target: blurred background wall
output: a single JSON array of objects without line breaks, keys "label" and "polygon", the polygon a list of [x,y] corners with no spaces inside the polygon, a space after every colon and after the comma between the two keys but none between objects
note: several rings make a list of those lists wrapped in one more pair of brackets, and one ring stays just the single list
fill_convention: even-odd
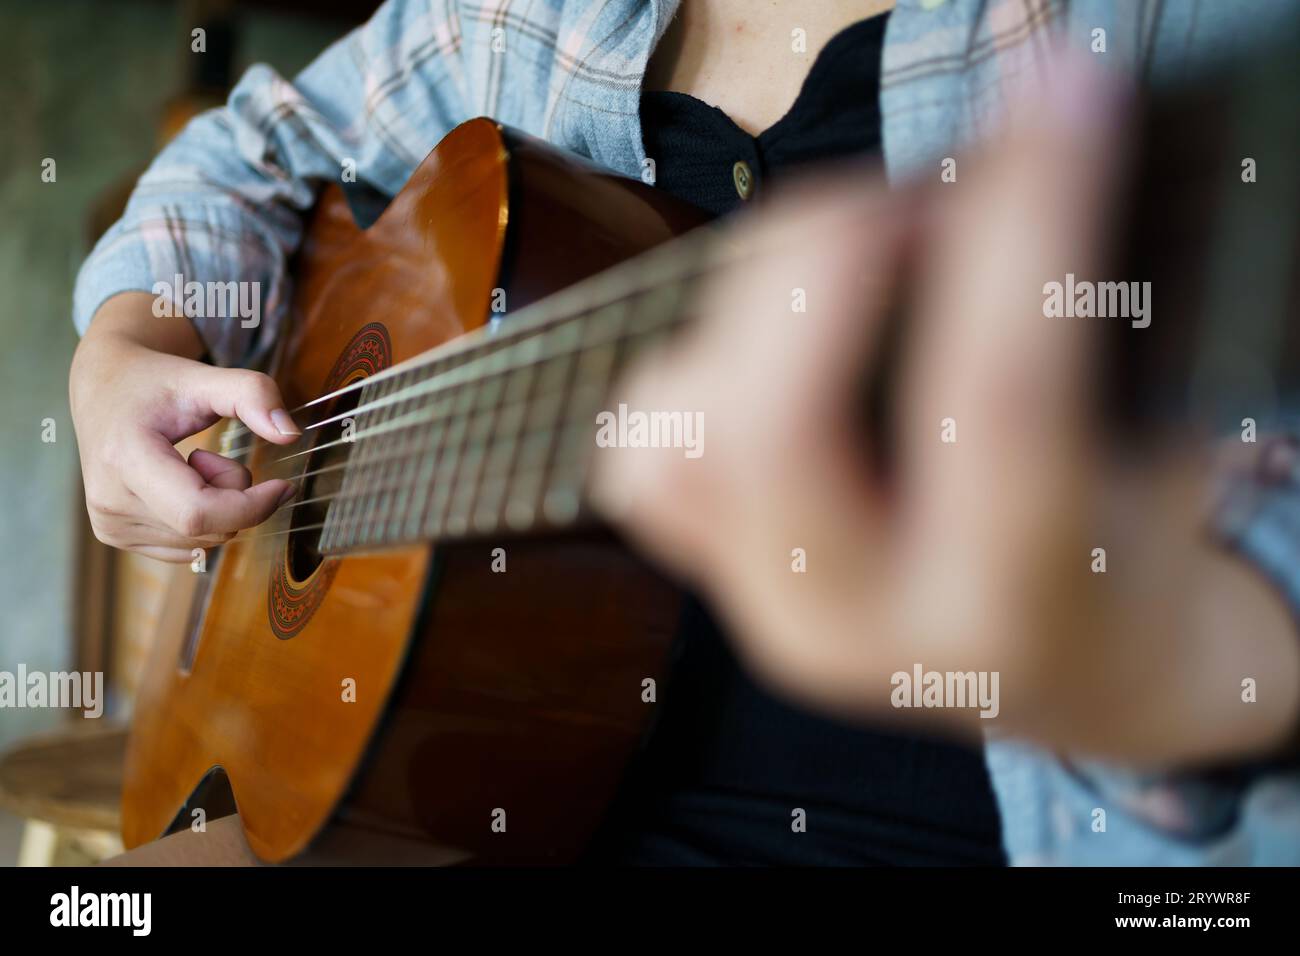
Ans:
[{"label": "blurred background wall", "polygon": [[[70,321],[71,284],[89,243],[96,209],[102,214],[156,151],[168,113],[206,67],[189,48],[192,24],[216,13],[231,27],[229,49],[234,78],[250,63],[267,62],[289,76],[378,4],[359,2],[200,3],[145,0],[0,0],[0,289],[0,587],[0,671],[68,670],[77,666],[85,616],[81,500],[76,448],[67,402],[66,375],[77,337]],[[52,709],[0,709],[0,750],[70,719]],[[14,863],[21,820],[0,811],[0,866]],[[56,160],[57,181],[41,182],[42,161],[48,157]],[[53,419],[56,441],[42,441],[43,420]],[[107,613],[92,604],[90,615]]]}]

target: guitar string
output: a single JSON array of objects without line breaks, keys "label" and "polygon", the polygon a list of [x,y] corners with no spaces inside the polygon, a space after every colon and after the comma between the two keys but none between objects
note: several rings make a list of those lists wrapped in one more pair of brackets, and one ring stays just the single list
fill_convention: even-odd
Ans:
[{"label": "guitar string", "polygon": [[[607,326],[602,340],[584,342],[585,348],[553,349],[551,357],[566,357],[563,385],[537,394],[527,385],[525,397],[512,402],[498,402],[486,407],[472,396],[466,408],[447,385],[439,399],[353,436],[347,444],[355,444],[361,439],[428,426],[431,436],[434,428],[459,417],[466,421],[465,431],[473,432],[473,421],[490,416],[497,422],[516,409],[525,413],[515,432],[504,438],[491,431],[483,439],[471,441],[467,435],[458,435],[454,469],[444,466],[451,448],[445,428],[437,434],[437,450],[442,460],[433,472],[421,480],[365,485],[366,470],[394,462],[422,457],[435,450],[433,441],[425,445],[407,443],[400,452],[371,458],[358,458],[311,472],[315,473],[347,467],[355,468],[363,486],[288,504],[283,510],[336,499],[355,500],[395,492],[417,493],[429,480],[442,481],[444,472],[460,481],[464,461],[471,456],[482,456],[473,467],[476,489],[492,476],[485,462],[502,443],[509,442],[513,460],[518,447],[539,434],[557,435],[567,427],[560,422],[566,412],[564,404],[556,404],[553,423],[530,428],[527,413],[549,399],[576,394],[576,389],[598,387],[603,393],[618,369],[616,357],[603,364],[602,372],[582,383],[579,375],[581,359],[603,347],[616,352],[627,349],[637,340],[662,334],[670,323],[664,322],[648,328],[642,327],[629,332],[620,325]],[[394,518],[392,500],[384,501],[382,514],[331,518],[352,532],[346,522],[369,521],[376,527],[389,526]],[[453,386],[481,389],[487,377],[476,377],[465,370],[495,358],[485,355],[452,370],[461,372]],[[495,366],[492,373],[500,378],[541,363],[520,362]],[[508,469],[509,477],[517,482],[522,474],[543,475],[546,467],[530,469],[526,474],[516,467]],[[236,536],[231,542],[288,533],[283,530]],[[453,508],[455,491],[448,491],[438,510]],[[311,450],[319,450],[343,443],[337,440]],[[519,348],[521,343],[514,343],[507,351]],[[308,526],[294,530],[311,530],[318,526]],[[309,474],[305,473],[292,480],[301,480]],[[283,460],[299,457],[298,453]],[[473,506],[480,504],[476,496]]]},{"label": "guitar string", "polygon": [[[597,330],[600,338],[593,340],[589,338],[570,347],[558,346],[553,342],[547,349],[547,336],[553,336],[566,329],[580,329],[579,321],[595,318],[598,312],[573,317],[564,324],[544,330],[521,340],[504,344],[499,348],[371,401],[350,411],[342,412],[306,427],[311,430],[410,401],[423,396],[444,392],[461,384],[485,381],[489,376],[478,373],[485,367],[490,368],[492,375],[505,375],[527,368],[535,368],[558,358],[586,354],[605,346],[615,347],[637,335],[652,333],[679,320],[671,316],[655,323],[651,328],[625,333],[623,323],[603,324]],[[228,458],[243,453],[266,441],[257,436],[253,442],[224,453]],[[290,445],[277,445],[272,447],[287,448],[312,436],[305,435]],[[513,352],[520,352],[525,356],[522,360],[510,361]],[[296,457],[300,452],[277,459],[273,464]]]},{"label": "guitar string", "polygon": [[[543,400],[571,393],[571,386],[567,385],[515,402],[462,411],[453,409],[442,414],[424,415],[429,407],[418,409],[404,417],[419,416],[394,428],[379,426],[354,436],[347,444],[355,444],[361,439],[391,432],[406,432],[424,425],[436,426],[462,416],[469,418],[491,415],[498,419],[504,413],[517,408],[527,409],[537,407]],[[457,449],[457,469],[468,453],[481,451],[486,459],[495,442],[508,442],[517,447],[537,435],[558,434],[568,426],[557,424],[531,428],[522,427],[511,437],[490,437],[486,440],[470,443],[467,436]],[[276,512],[288,511],[303,505],[339,499],[359,499],[391,491],[417,491],[428,482],[416,480],[389,485],[365,487],[347,490],[287,504]],[[297,476],[287,480],[300,481],[310,475],[351,466],[365,480],[364,469],[393,461],[419,458],[435,450],[433,445],[408,448],[394,454],[367,459],[353,459]],[[436,451],[442,455],[450,450],[443,442],[446,434],[440,434]],[[251,535],[240,535],[230,541],[245,540],[281,532],[268,532]],[[480,469],[476,479],[480,485],[487,474]],[[336,441],[311,450],[318,450],[344,442]],[[511,478],[526,474],[516,469],[511,471]],[[428,478],[435,479],[444,477],[436,473]],[[561,408],[557,407],[556,419],[560,418]],[[386,512],[381,521],[390,520]],[[531,473],[538,473],[540,469],[532,469]],[[393,418],[392,423],[403,422]],[[447,505],[451,501],[449,491]]]},{"label": "guitar string", "polygon": [[[366,439],[460,416],[472,417],[491,411],[471,404],[469,408],[450,408],[443,414],[428,414],[440,405],[440,401],[436,399],[419,408],[357,432],[349,438],[341,438],[277,458],[267,463],[267,468],[295,460],[306,455],[347,444],[356,445]],[[464,386],[479,388],[492,378],[486,377],[461,376],[461,380],[443,384],[440,390],[429,389],[418,392],[414,397],[426,394],[437,394],[442,404],[453,399],[452,389]],[[636,339],[662,332],[665,326],[641,330],[603,344],[603,347],[625,348]],[[569,349],[557,352],[547,359],[564,358],[580,361],[583,355],[592,354],[595,350]],[[505,376],[536,365],[530,363],[494,369],[492,377]],[[243,455],[261,446],[254,443],[229,452],[228,456]],[[264,446],[271,448],[285,448],[268,443]],[[553,394],[554,389],[542,398]],[[468,368],[467,364],[456,369]],[[513,406],[492,406],[496,408]]]},{"label": "guitar string", "polygon": [[[305,432],[405,403],[427,395],[436,395],[462,384],[484,381],[490,376],[510,374],[528,368],[536,368],[559,358],[592,353],[603,347],[616,347],[636,336],[652,333],[681,320],[672,316],[657,321],[650,327],[626,333],[623,322],[604,324],[597,328],[598,339],[589,335],[585,340],[568,346],[557,344],[553,338],[566,330],[580,329],[580,322],[599,318],[599,312],[575,316],[561,324],[518,340],[503,344],[499,348],[365,403],[352,410],[338,413],[307,426]],[[253,442],[224,452],[225,457],[237,456],[267,441],[255,435]],[[294,442],[273,447],[288,448],[312,436],[305,434]],[[511,353],[519,353],[522,357],[512,361]],[[280,461],[295,457],[290,454]]]},{"label": "guitar string", "polygon": [[[342,499],[346,500],[363,498],[373,494],[414,489],[411,485],[400,484],[377,487],[361,492],[335,494],[321,497],[312,502],[297,502],[280,509],[276,513],[288,511],[295,505]],[[324,521],[316,524],[251,534],[242,532],[225,542],[224,548],[236,543],[281,535],[294,532],[323,529],[329,526],[329,517]],[[371,519],[371,528],[382,528],[396,520],[411,521],[410,515],[403,519],[394,514],[386,512]],[[545,473],[545,468],[535,468],[525,472],[515,472],[514,475],[536,475]],[[357,531],[365,529],[344,528],[349,531]],[[446,520],[439,518],[440,524],[445,526]],[[450,495],[444,505],[451,505]],[[469,527],[469,516],[465,516],[464,519]],[[428,523],[421,520],[421,529]],[[336,518],[336,529],[340,522]],[[503,508],[508,502],[502,501]],[[343,521],[360,519],[345,519]]]},{"label": "guitar string", "polygon": [[[553,325],[588,316],[602,308],[626,301],[636,296],[672,287],[726,264],[736,244],[718,240],[715,227],[705,226],[659,246],[522,309],[510,319],[511,327],[503,334],[485,325],[377,373],[305,402],[292,410],[294,414],[359,389],[380,384],[390,378],[422,369],[482,346],[512,347],[535,333],[545,333]],[[245,425],[230,429],[231,438],[238,438],[251,432]],[[325,424],[324,420],[307,425],[305,430]]]},{"label": "guitar string", "polygon": [[[359,498],[392,490],[415,490],[425,483],[417,481],[405,481],[395,484],[365,487],[351,490],[341,490],[335,493],[292,502],[281,507],[279,511],[288,511],[301,506],[339,499]],[[501,447],[500,443],[519,444],[531,438],[561,431],[567,426],[545,426],[540,428],[522,429],[510,436],[495,438],[463,444],[458,454],[463,458],[467,452],[477,453],[481,451],[485,457],[495,448]],[[368,459],[350,463],[361,475],[361,470],[369,467],[394,461],[421,457],[427,453],[442,452],[448,450],[440,446],[437,450],[433,446],[409,448],[397,454]],[[508,406],[500,406],[500,411],[515,407],[528,407],[528,402],[518,402]],[[445,416],[432,422],[449,420],[451,416]],[[482,473],[479,478],[492,477],[487,473]]]}]

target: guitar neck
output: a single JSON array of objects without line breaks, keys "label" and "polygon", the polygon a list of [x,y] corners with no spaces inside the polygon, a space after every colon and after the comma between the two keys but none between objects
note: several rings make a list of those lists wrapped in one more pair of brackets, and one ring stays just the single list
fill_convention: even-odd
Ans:
[{"label": "guitar neck", "polygon": [[697,271],[687,266],[699,243],[689,241],[647,254],[471,335],[379,375],[358,391],[355,416],[338,416],[339,441],[351,443],[339,493],[328,506],[319,548],[322,553],[340,553],[425,541],[447,542],[506,531],[515,535],[569,529],[586,518],[585,489],[595,443],[597,415],[607,407],[610,387],[632,356],[662,341],[683,318],[682,309]]}]

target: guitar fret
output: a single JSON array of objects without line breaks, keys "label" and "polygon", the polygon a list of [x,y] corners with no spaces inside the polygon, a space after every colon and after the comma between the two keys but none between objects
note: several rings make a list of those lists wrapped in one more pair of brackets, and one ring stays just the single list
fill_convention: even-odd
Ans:
[{"label": "guitar fret", "polygon": [[448,515],[445,523],[448,534],[461,535],[468,530],[471,511],[477,492],[481,465],[497,416],[499,401],[504,389],[504,383],[501,375],[509,359],[508,353],[502,350],[485,362],[484,377],[479,386],[467,428],[465,447],[462,453],[460,468],[448,507]]},{"label": "guitar fret", "polygon": [[578,516],[581,494],[595,447],[596,415],[604,401],[616,359],[617,346],[611,342],[581,356],[578,378],[582,383],[571,390],[568,401],[567,423],[560,432],[556,445],[553,468],[544,508],[548,519],[557,524],[565,524]]},{"label": "guitar fret", "polygon": [[475,511],[475,527],[482,532],[492,531],[505,517],[507,494],[519,441],[527,416],[527,406],[536,376],[532,365],[513,372],[506,384],[503,405],[498,418],[497,432],[501,437],[486,459],[479,501]]},{"label": "guitar fret", "polygon": [[[376,472],[381,463],[376,462],[383,450],[383,443],[374,435],[364,437],[367,431],[380,428],[391,420],[392,406],[386,406],[374,414],[377,420],[366,419],[357,429],[364,452],[361,465],[357,472],[358,496],[345,525],[344,538],[348,546],[355,547],[365,543],[365,533],[373,509],[374,497],[369,490],[375,486]],[[361,398],[362,402],[372,402],[384,399],[393,380],[389,379],[381,382],[366,394],[367,390],[363,389]]]},{"label": "guitar fret", "polygon": [[631,311],[627,302],[617,302],[597,311],[586,325],[571,384],[566,394],[551,458],[551,468],[543,489],[543,513],[548,522],[555,525],[564,525],[576,519],[580,511],[582,490],[595,444],[595,418],[606,396],[618,351],[618,344],[629,321]]},{"label": "guitar fret", "polygon": [[430,490],[437,466],[441,458],[447,431],[446,418],[452,406],[453,395],[442,394],[429,406],[432,418],[427,449],[421,460],[412,498],[418,504],[407,522],[405,536],[411,539],[419,538],[430,506]]},{"label": "guitar fret", "polygon": [[[413,502],[416,498],[414,491],[419,484],[404,483],[397,489],[392,498],[392,507],[386,514],[380,533],[381,538],[394,541],[400,540],[402,529],[408,521]],[[408,470],[413,459],[419,461],[428,455],[420,455],[420,450],[425,444],[432,429],[432,424],[416,426],[411,429],[399,457],[395,456],[393,471],[400,473]],[[428,407],[428,405],[417,405],[418,399],[412,399],[408,404],[416,408]]]},{"label": "guitar fret", "polygon": [[438,464],[435,474],[430,505],[424,528],[425,535],[437,537],[442,534],[447,506],[450,500],[458,468],[461,451],[468,428],[468,414],[473,407],[478,381],[471,381],[457,386],[446,437],[445,452]]},{"label": "guitar fret", "polygon": [[[442,433],[440,422],[434,420],[413,429],[408,447],[398,460],[401,472],[412,472],[413,480],[403,484],[395,500],[395,504],[384,529],[384,534],[389,540],[400,541],[418,537],[419,522],[422,517],[425,500],[422,490],[430,480],[436,460],[436,448]],[[432,417],[439,414],[440,400],[436,399],[422,406]]]},{"label": "guitar fret", "polygon": [[[384,531],[397,494],[391,478],[394,472],[402,466],[398,454],[408,453],[412,441],[418,434],[418,429],[411,428],[383,437],[381,444],[387,444],[388,448],[383,455],[385,459],[378,471],[376,485],[378,489],[373,504],[372,515],[364,533],[364,540],[368,543],[377,543],[385,540]],[[389,420],[398,419],[414,411],[415,399],[408,398],[393,405],[393,410]],[[401,383],[404,376],[398,376],[393,379],[393,384],[386,391],[387,396],[399,392],[407,386]]]},{"label": "guitar fret", "polygon": [[[348,533],[352,516],[360,504],[355,494],[362,483],[365,460],[372,451],[369,443],[363,441],[352,444],[349,449],[348,464],[340,491],[341,499],[331,503],[326,523],[333,525],[329,543],[332,548],[345,547],[350,544]],[[364,386],[358,396],[358,405],[363,406],[374,396],[374,386]],[[354,415],[340,423],[345,427],[351,422],[355,433],[363,430],[359,417]]]},{"label": "guitar fret", "polygon": [[[420,485],[398,480],[398,489],[390,496],[390,506],[386,509],[381,521],[379,534],[382,541],[402,541],[402,530],[408,522],[410,514],[418,498],[417,490]],[[412,473],[412,465],[428,457],[426,449],[433,429],[433,422],[415,425],[408,431],[399,456],[395,458],[392,471],[396,477]],[[408,401],[408,414],[423,413],[431,410],[432,402],[429,396],[419,396]]]},{"label": "guitar fret", "polygon": [[361,387],[355,419],[358,442],[352,446],[335,501],[329,504],[319,546],[325,551],[492,534],[503,526],[518,532],[540,524],[563,527],[581,516],[583,494],[595,449],[596,417],[610,402],[609,388],[629,354],[657,342],[672,330],[667,317],[680,305],[684,290],[672,287],[636,293],[589,310],[530,325],[514,334],[509,329],[447,357]]},{"label": "guitar fret", "polygon": [[554,427],[560,419],[572,356],[567,353],[544,363],[538,373],[538,397],[530,408],[525,429],[527,434],[519,450],[519,461],[523,473],[510,491],[506,517],[507,524],[518,529],[527,528],[533,524],[540,508],[545,482],[545,474],[553,444]]},{"label": "guitar fret", "polygon": [[[373,545],[379,538],[379,524],[389,493],[383,490],[387,483],[386,477],[396,463],[392,457],[394,451],[402,447],[410,432],[398,430],[378,437],[375,457],[382,460],[371,467],[371,491],[368,497],[365,519],[360,529],[360,542],[365,545]],[[403,401],[390,406],[384,418],[385,424],[399,418],[408,411]],[[383,390],[384,398],[391,398],[401,387],[402,376],[397,376],[389,381]]]}]

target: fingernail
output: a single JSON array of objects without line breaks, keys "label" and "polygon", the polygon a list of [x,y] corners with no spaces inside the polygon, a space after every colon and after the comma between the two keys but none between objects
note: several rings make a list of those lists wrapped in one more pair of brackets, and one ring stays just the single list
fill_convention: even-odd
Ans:
[{"label": "fingernail", "polygon": [[282,409],[276,409],[270,412],[270,417],[273,424],[280,433],[287,436],[300,436],[302,432],[296,425],[288,412]]},{"label": "fingernail", "polygon": [[277,504],[277,508],[282,507],[295,497],[297,490],[292,484],[281,495]]}]

